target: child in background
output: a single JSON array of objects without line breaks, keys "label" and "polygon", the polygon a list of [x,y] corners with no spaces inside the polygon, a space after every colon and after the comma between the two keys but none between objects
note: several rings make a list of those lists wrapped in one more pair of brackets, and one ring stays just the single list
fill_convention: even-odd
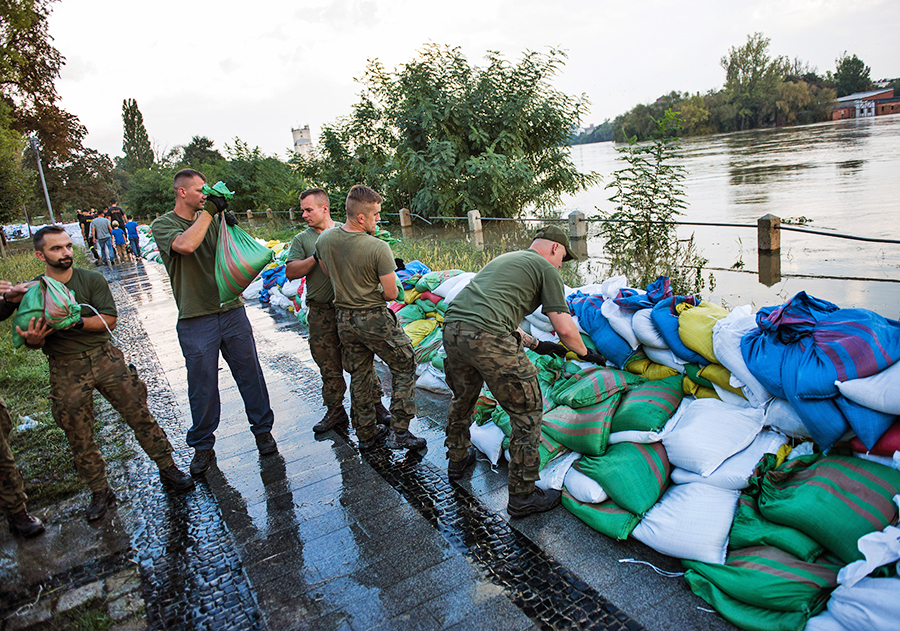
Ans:
[{"label": "child in background", "polygon": [[134,219],[132,215],[127,215],[127,222],[125,223],[125,227],[130,249],[135,258],[135,260],[140,257],[140,251],[138,227],[138,223]]},{"label": "child in background", "polygon": [[117,252],[118,259],[122,261],[126,260],[131,260],[131,254],[129,250],[126,246],[127,240],[124,231],[118,227],[119,225],[118,221],[112,221],[112,233],[114,240],[114,242]]}]

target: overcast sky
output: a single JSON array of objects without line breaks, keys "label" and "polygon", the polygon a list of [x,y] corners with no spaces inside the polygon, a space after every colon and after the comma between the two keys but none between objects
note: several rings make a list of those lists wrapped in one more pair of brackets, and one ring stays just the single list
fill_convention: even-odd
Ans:
[{"label": "overcast sky", "polygon": [[321,125],[349,113],[359,91],[353,79],[362,75],[368,59],[378,58],[389,70],[413,58],[427,42],[461,47],[471,64],[481,64],[487,50],[496,50],[516,61],[525,50],[546,51],[555,46],[568,52],[568,60],[554,86],[569,94],[586,94],[592,105],[582,124],[598,123],[673,90],[695,92],[721,88],[725,76],[719,60],[757,30],[771,39],[770,54],[801,58],[824,75],[843,51],[858,55],[871,69],[872,79],[900,76],[900,2],[896,0],[745,0],[739,3],[716,0],[561,0],[456,0],[436,3],[425,0],[262,0],[234,3],[206,0],[158,0],[140,3],[117,0],[62,0],[54,5],[49,31],[67,63],[57,84],[64,109],[78,116],[90,133],[85,144],[113,157],[122,154],[122,99],[136,98],[154,147],[163,150],[188,143],[193,135],[209,136],[220,151],[236,137],[268,154],[284,157],[292,145],[291,128],[309,125],[316,141]]}]

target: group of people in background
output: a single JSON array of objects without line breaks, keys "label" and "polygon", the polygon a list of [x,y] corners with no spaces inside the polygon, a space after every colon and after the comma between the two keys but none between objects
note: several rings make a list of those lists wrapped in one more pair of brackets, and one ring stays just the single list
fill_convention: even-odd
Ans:
[{"label": "group of people in background", "polygon": [[[251,326],[241,299],[221,303],[215,273],[219,229],[215,217],[228,208],[225,198],[206,194],[204,174],[187,168],[174,176],[175,208],[152,223],[152,231],[171,284],[178,311],[176,329],[186,366],[192,423],[185,440],[194,451],[188,476],[175,467],[170,441],[147,407],[147,387],[110,340],[118,314],[106,278],[100,272],[73,267],[72,240],[61,226],[42,227],[33,237],[36,255],[45,265],[44,275],[67,285],[79,303],[92,306],[75,324],[64,330],[53,329],[42,319],[32,318],[26,329],[16,328],[28,348],[43,350],[50,364],[51,410],[55,423],[65,431],[78,473],[93,494],[84,514],[89,521],[101,520],[117,499],[106,478],[106,464],[93,438],[93,389],[97,389],[120,413],[149,457],[157,464],[164,487],[185,492],[215,464],[215,432],[220,422],[219,354],[225,359],[237,384],[258,451],[263,457],[279,451],[272,433],[274,417]],[[328,194],[319,187],[300,194],[302,217],[309,227],[294,238],[285,268],[288,279],[306,277],[310,351],[321,372],[325,415],[312,429],[319,434],[351,421],[361,451],[383,443],[391,449],[422,450],[427,442],[409,431],[415,413],[415,359],[412,343],[386,303],[399,297],[400,287],[395,273],[398,264],[388,243],[374,236],[383,199],[368,186],[355,185],[345,200],[346,220],[338,226],[332,219]],[[539,229],[529,249],[501,255],[486,265],[456,297],[443,319],[447,382],[452,391],[446,438],[449,479],[459,480],[476,459],[468,429],[475,402],[485,381],[511,421],[508,513],[514,518],[551,509],[559,503],[559,492],[537,489],[542,402],[536,370],[524,352],[525,346],[540,354],[563,356],[571,349],[581,360],[602,364],[606,359],[584,346],[566,306],[559,269],[563,261],[574,259],[566,234],[554,225]],[[110,208],[78,212],[82,233],[98,260],[108,264],[118,260],[110,244],[120,245],[118,259],[126,257],[125,234],[130,239],[133,254],[138,255],[137,224],[112,201]],[[14,534],[25,537],[40,535],[44,525],[26,512],[24,488],[7,442],[12,422],[0,401],[0,505]],[[517,328],[523,317],[541,305],[567,346],[536,340]],[[15,284],[0,280],[0,320],[11,316],[34,281]],[[376,353],[389,367],[393,380],[390,410],[382,404],[383,389],[373,365]],[[344,409],[344,370],[350,373],[351,414]]]},{"label": "group of people in background", "polygon": [[132,215],[126,215],[122,208],[118,206],[116,199],[111,199],[111,206],[105,206],[100,210],[89,209],[77,210],[78,222],[85,242],[98,264],[110,265],[114,263],[140,258],[140,242],[137,222]]}]

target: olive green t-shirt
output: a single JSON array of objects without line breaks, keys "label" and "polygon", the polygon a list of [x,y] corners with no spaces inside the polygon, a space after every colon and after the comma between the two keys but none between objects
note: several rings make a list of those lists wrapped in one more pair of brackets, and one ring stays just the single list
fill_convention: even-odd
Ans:
[{"label": "olive green t-shirt", "polygon": [[[331,281],[317,263],[306,276],[307,300],[319,303],[331,303],[334,298],[334,291]],[[320,233],[310,228],[296,235],[293,239],[286,262],[301,260],[311,257],[316,249],[316,242]]]},{"label": "olive green t-shirt", "polygon": [[242,306],[244,302],[239,298],[221,305],[215,275],[215,262],[219,231],[219,227],[215,220],[209,226],[203,240],[195,251],[188,255],[179,254],[171,248],[175,239],[192,225],[193,221],[181,218],[172,210],[150,224],[152,233],[169,276],[174,298],[179,309],[179,320],[227,311]]},{"label": "olive green t-shirt", "polygon": [[368,309],[385,305],[379,277],[395,271],[396,266],[391,248],[387,243],[364,232],[349,232],[340,227],[335,227],[322,232],[317,241],[316,247],[319,256],[325,265],[333,285],[335,306],[347,309]]},{"label": "olive green t-shirt", "polygon": [[[102,274],[96,271],[72,267],[73,275],[65,285],[74,295],[78,303],[82,305],[89,304],[101,314],[117,317],[117,309],[107,281]],[[76,354],[93,349],[110,340],[110,334],[106,331],[85,331],[70,329],[54,331],[45,338],[45,345],[41,348],[46,355],[59,355]],[[85,318],[97,315],[91,307],[81,306],[81,315]]]},{"label": "olive green t-shirt", "polygon": [[542,304],[542,313],[569,312],[565,299],[564,285],[558,271],[549,261],[533,250],[522,250],[504,254],[490,261],[457,295],[446,310],[444,322],[463,322],[493,334],[502,336],[509,335],[518,328],[525,316]]}]

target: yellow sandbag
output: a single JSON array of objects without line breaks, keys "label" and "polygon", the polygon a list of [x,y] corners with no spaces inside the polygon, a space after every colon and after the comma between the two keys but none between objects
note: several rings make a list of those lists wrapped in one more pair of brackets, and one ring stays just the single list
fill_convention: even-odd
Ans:
[{"label": "yellow sandbag", "polygon": [[418,300],[421,295],[421,293],[414,289],[406,289],[405,292],[404,300],[406,304],[411,304]]},{"label": "yellow sandbag", "polygon": [[788,442],[779,448],[775,455],[776,457],[776,468],[781,466],[786,460],[793,448]]},{"label": "yellow sandbag", "polygon": [[655,362],[645,357],[634,360],[626,365],[625,369],[629,372],[643,377],[649,380],[657,380],[662,379],[676,375],[679,372],[667,366]]},{"label": "yellow sandbag", "polygon": [[731,374],[729,370],[720,364],[714,363],[703,367],[698,370],[698,375],[719,386],[726,390],[744,398],[746,398],[742,390],[734,387],[730,385],[730,378]]},{"label": "yellow sandbag", "polygon": [[685,395],[689,395],[699,399],[702,398],[708,398],[719,399],[718,395],[714,389],[698,385],[688,377],[684,375],[683,382],[683,391]]},{"label": "yellow sandbag", "polygon": [[728,311],[720,306],[707,302],[702,302],[694,308],[685,302],[678,305],[679,314],[678,323],[678,331],[681,341],[690,349],[698,353],[710,362],[719,363],[713,351],[712,334],[713,327],[717,321],[724,318],[728,315]]},{"label": "yellow sandbag", "polygon": [[413,347],[418,346],[422,341],[426,337],[437,327],[437,322],[432,319],[425,319],[421,320],[416,320],[409,323],[403,327],[412,342]]},{"label": "yellow sandbag", "polygon": [[633,374],[640,375],[642,376],[652,362],[649,358],[643,357],[642,358],[636,359],[626,364],[625,369]]}]

